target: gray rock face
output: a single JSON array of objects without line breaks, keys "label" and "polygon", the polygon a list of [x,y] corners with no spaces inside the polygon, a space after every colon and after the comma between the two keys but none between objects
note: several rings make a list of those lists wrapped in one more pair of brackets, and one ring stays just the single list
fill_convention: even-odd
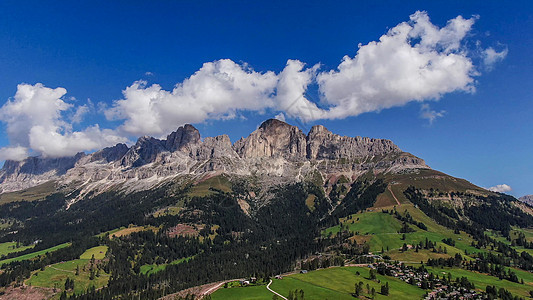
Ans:
[{"label": "gray rock face", "polygon": [[517,200],[521,200],[520,201],[525,203],[531,206],[533,206],[533,195],[526,195],[521,197]]},{"label": "gray rock face", "polygon": [[172,152],[186,148],[190,151],[194,145],[200,144],[200,134],[198,130],[193,126],[187,123],[184,127],[179,127],[177,131],[173,132],[169,135],[164,143],[165,147],[168,151]]},{"label": "gray rock face", "polygon": [[152,137],[144,136],[139,138],[136,144],[129,149],[121,159],[121,165],[129,167],[138,167],[154,161],[160,153],[166,151],[166,149],[163,142],[159,140]]},{"label": "gray rock face", "polygon": [[307,138],[307,159],[327,159],[331,160],[340,158],[353,159],[368,156],[382,155],[394,152],[402,152],[392,141],[383,139],[375,139],[363,137],[351,137],[341,136],[334,134],[321,125],[317,125],[312,127]]},{"label": "gray rock face", "polygon": [[24,160],[20,162],[13,161],[7,160],[4,165],[3,169],[8,173],[25,173],[29,174],[38,175],[46,173],[53,170],[59,175],[65,174],[68,169],[72,168],[79,159],[86,155],[83,153],[79,153],[72,157],[55,158],[51,158],[29,157]]},{"label": "gray rock face", "polygon": [[262,125],[248,137],[240,140],[235,145],[235,149],[241,158],[274,157],[282,157],[288,159],[304,159],[306,156],[306,136],[301,130],[284,122],[275,119],[271,119],[262,123]]},{"label": "gray rock face", "polygon": [[129,148],[123,144],[105,148],[87,156],[81,153],[73,157],[51,159],[29,158],[21,162],[7,161],[0,171],[0,192],[12,191],[30,187],[51,180],[57,180],[60,186],[71,186],[76,189],[82,189],[81,196],[91,191],[111,189],[120,186],[127,189],[147,189],[162,181],[180,176],[196,177],[221,173],[258,176],[267,184],[290,180],[304,180],[308,174],[321,173],[323,178],[341,174],[349,178],[355,178],[371,170],[375,173],[398,172],[406,169],[429,168],[423,160],[408,153],[403,152],[389,140],[340,136],[332,133],[322,126],[314,126],[307,136],[299,128],[277,120],[272,119],[266,121],[246,138],[242,138],[233,144],[227,135],[205,138],[202,142],[199,131],[191,125],[182,126],[162,140],[146,136],[139,138],[136,144]]},{"label": "gray rock face", "polygon": [[91,162],[98,161],[102,160],[109,163],[120,159],[127,153],[128,149],[128,147],[124,144],[120,143],[112,147],[107,147],[103,149],[92,154],[90,160]]},{"label": "gray rock face", "polygon": [[205,138],[202,144],[198,149],[196,154],[196,158],[200,160],[206,160],[216,158],[222,158],[237,159],[239,158],[238,154],[234,150],[230,138],[226,135],[220,135],[222,136],[210,137]]},{"label": "gray rock face", "polygon": [[70,169],[74,167],[77,162],[86,155],[83,153],[79,153],[72,157],[53,158],[29,157],[22,161],[13,161],[9,160],[5,161],[3,168],[0,171],[0,193],[19,190],[31,187],[57,178],[65,174]]}]

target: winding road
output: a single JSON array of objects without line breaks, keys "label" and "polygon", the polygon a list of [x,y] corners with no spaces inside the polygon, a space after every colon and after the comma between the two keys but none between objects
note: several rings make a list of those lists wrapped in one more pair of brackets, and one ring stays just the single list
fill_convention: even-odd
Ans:
[{"label": "winding road", "polygon": [[287,298],[276,292],[270,288],[271,282],[272,284],[272,279],[270,279],[270,281],[266,287],[268,290],[281,298],[285,300],[289,300]]}]

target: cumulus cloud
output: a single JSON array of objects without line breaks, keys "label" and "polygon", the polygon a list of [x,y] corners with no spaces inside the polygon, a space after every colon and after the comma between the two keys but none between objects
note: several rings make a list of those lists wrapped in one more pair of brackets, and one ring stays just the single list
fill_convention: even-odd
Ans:
[{"label": "cumulus cloud", "polygon": [[119,129],[127,134],[138,135],[161,135],[176,129],[177,126],[186,123],[197,123],[209,119],[221,119],[234,116],[236,110],[247,110],[260,111],[274,106],[274,99],[273,95],[278,79],[274,72],[259,73],[254,71],[246,65],[240,65],[228,59],[205,63],[200,70],[174,87],[171,91],[164,90],[156,84],[147,87],[145,81],[137,81],[123,91],[124,99],[115,101],[112,107],[105,112],[106,117],[111,120],[125,120]]},{"label": "cumulus cloud", "polygon": [[[18,84],[15,96],[4,104],[0,109],[0,120],[6,123],[6,129],[11,145],[0,149],[0,159],[11,159],[18,160],[22,159],[32,150],[46,157],[54,157],[69,156],[81,151],[95,149],[127,140],[111,130],[100,130],[97,125],[87,128],[82,131],[72,131],[72,123],[67,122],[63,113],[74,108],[73,104],[65,102],[62,98],[67,92],[65,88],[49,88],[39,83],[34,85],[26,84]],[[80,105],[71,121],[79,121],[88,108]]]},{"label": "cumulus cloud", "polygon": [[10,146],[6,147],[0,148],[0,160],[13,160],[18,161],[22,160],[28,156],[28,148],[21,146]]},{"label": "cumulus cloud", "polygon": [[82,120],[84,115],[86,115],[89,111],[89,106],[86,104],[85,104],[78,107],[75,112],[71,119],[72,123],[77,124],[75,123],[80,123]]},{"label": "cumulus cloud", "polygon": [[278,113],[280,114],[277,114],[274,118],[280,121],[284,122],[286,121],[285,116],[283,113]]},{"label": "cumulus cloud", "polygon": [[501,184],[491,187],[490,187],[487,189],[493,192],[503,193],[510,192],[512,189],[509,185],[505,184]]},{"label": "cumulus cloud", "polygon": [[[278,73],[270,71],[258,72],[246,64],[225,59],[204,63],[198,71],[169,90],[142,80],[134,82],[123,90],[123,97],[108,105],[98,103],[96,110],[90,102],[86,105],[74,105],[74,101],[65,100],[66,89],[62,88],[51,89],[40,85],[19,84],[16,95],[0,109],[0,120],[6,123],[10,146],[0,149],[0,157],[20,158],[28,153],[36,152],[46,156],[64,156],[109,145],[142,135],[163,136],[186,123],[198,123],[211,119],[230,119],[239,116],[244,111],[278,114],[277,118],[292,118],[306,122],[322,119],[340,119],[361,114],[404,105],[412,101],[421,102],[420,117],[427,119],[430,124],[444,115],[444,111],[433,111],[425,101],[439,99],[445,94],[459,91],[470,93],[475,92],[475,77],[479,75],[470,57],[465,41],[477,17],[465,18],[459,16],[450,20],[441,28],[431,23],[427,13],[419,11],[410,16],[409,21],[400,23],[376,40],[365,45],[360,45],[355,56],[345,56],[335,70],[320,70],[320,64],[308,65],[298,60],[288,60],[283,70]],[[101,129],[97,124],[76,132],[72,127],[81,123],[86,114],[91,111],[103,113],[108,120],[121,121],[116,129]],[[498,52],[492,48],[486,48],[483,52],[483,63],[487,68],[505,57],[508,49]],[[308,88],[317,85],[319,102],[308,97]],[[152,76],[149,71],[144,76]]]},{"label": "cumulus cloud", "polygon": [[276,109],[283,111],[289,116],[294,118],[298,118],[304,121],[308,121],[321,118],[323,111],[317,107],[315,103],[306,98],[307,87],[312,83],[317,71],[320,66],[318,64],[308,69],[304,69],[305,64],[303,62],[296,60],[289,60],[283,70],[278,76],[279,80],[276,87],[276,94],[275,101]]},{"label": "cumulus cloud", "polygon": [[[228,59],[206,63],[194,74],[168,91],[164,90],[157,84],[147,86],[145,81],[137,81],[123,91],[124,99],[118,100],[105,112],[109,120],[125,120],[119,130],[132,135],[162,135],[185,123],[195,123],[210,119],[222,119],[233,118],[238,110],[261,111],[267,109],[284,112],[285,116],[306,121],[322,119],[338,119],[407,104],[411,101],[435,100],[447,93],[457,91],[474,92],[474,76],[478,75],[462,43],[475,21],[476,17],[468,19],[459,16],[451,20],[442,28],[432,25],[426,12],[417,12],[410,16],[410,21],[401,23],[390,30],[377,41],[360,47],[355,57],[345,56],[336,70],[319,72],[320,64],[305,68],[305,63],[298,60],[288,60],[284,69],[278,75],[272,72],[260,73],[253,70],[245,64],[240,65]],[[317,82],[321,97],[321,106],[305,96],[309,85]],[[421,115],[431,122],[442,116],[443,112],[424,110]]]},{"label": "cumulus cloud", "polygon": [[430,108],[429,104],[425,103],[421,105],[420,116],[421,118],[426,119],[427,119],[430,125],[438,118],[444,116],[445,112],[446,111],[442,110],[438,112]]},{"label": "cumulus cloud", "polygon": [[422,101],[432,99],[438,99],[444,94],[456,91],[473,92],[475,89],[473,76],[478,75],[471,60],[467,55],[467,51],[460,44],[473,25],[475,18],[465,19],[459,16],[449,21],[446,26],[440,29],[431,23],[426,12],[417,12],[410,16],[410,21],[402,23],[391,29],[377,41],[360,47],[354,57],[345,56],[336,70],[319,74],[317,78],[324,102],[330,106],[323,118],[341,118],[403,105],[411,101]]},{"label": "cumulus cloud", "polygon": [[482,51],[483,63],[484,65],[487,70],[492,70],[494,66],[494,64],[502,60],[506,57],[508,53],[508,49],[506,48],[499,52],[494,49],[490,47]]}]

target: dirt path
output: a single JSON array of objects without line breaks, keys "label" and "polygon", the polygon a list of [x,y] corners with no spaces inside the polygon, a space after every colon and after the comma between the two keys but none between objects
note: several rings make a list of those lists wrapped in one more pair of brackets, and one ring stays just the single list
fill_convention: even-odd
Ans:
[{"label": "dirt path", "polygon": [[289,300],[287,298],[276,292],[270,288],[271,282],[272,284],[272,279],[270,279],[270,281],[266,287],[269,291],[280,297],[285,300]]},{"label": "dirt path", "polygon": [[[73,273],[75,274],[75,271],[66,270],[57,268],[52,265],[49,265],[48,267],[58,271]],[[99,276],[109,277],[111,275],[107,274],[99,274]]]},{"label": "dirt path", "polygon": [[75,271],[71,271],[57,268],[51,265],[47,267],[54,269],[55,270],[56,270],[64,272],[75,273]]},{"label": "dirt path", "polygon": [[231,279],[233,280],[229,280],[221,282],[203,291],[202,291],[200,296],[202,297],[206,295],[208,295],[212,293],[218,289],[223,285],[226,283],[228,283],[234,281],[239,281],[243,279]]},{"label": "dirt path", "polygon": [[401,204],[399,200],[397,199],[392,190],[390,185],[388,185],[388,189],[395,200],[400,207],[401,205]]},{"label": "dirt path", "polygon": [[172,294],[167,295],[163,297],[159,298],[159,300],[172,300],[177,299],[180,297],[184,297],[191,294],[196,296],[199,299],[201,299],[217,290],[225,284],[234,281],[239,281],[243,279],[229,279],[231,280],[226,280],[218,282],[210,283],[199,286],[192,287]]}]

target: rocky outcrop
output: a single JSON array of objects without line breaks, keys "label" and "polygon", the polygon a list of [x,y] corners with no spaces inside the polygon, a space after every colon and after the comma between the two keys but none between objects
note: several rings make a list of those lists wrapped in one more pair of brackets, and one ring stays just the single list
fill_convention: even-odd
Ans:
[{"label": "rocky outcrop", "polygon": [[179,127],[177,131],[171,133],[164,142],[165,147],[169,152],[182,151],[192,153],[192,152],[200,142],[200,134],[198,130],[193,126],[187,123],[184,127]]},{"label": "rocky outcrop", "polygon": [[533,206],[533,195],[527,195],[520,197],[518,200],[527,204],[531,206]]},{"label": "rocky outcrop", "polygon": [[299,129],[284,122],[275,119],[271,119],[262,123],[260,127],[246,138],[238,141],[235,145],[235,150],[241,158],[274,157],[282,157],[288,159],[304,159],[306,156],[306,135]]},{"label": "rocky outcrop", "polygon": [[402,152],[392,141],[383,139],[376,139],[364,137],[352,137],[340,136],[331,132],[321,125],[317,125],[312,127],[307,137],[307,159],[338,159],[343,158],[348,159],[352,159],[370,156],[382,155],[395,152]]},{"label": "rocky outcrop", "polygon": [[121,159],[121,165],[127,167],[137,167],[153,162],[158,156],[162,152],[166,151],[165,144],[160,140],[154,138],[152,137],[144,136],[139,138],[136,144],[129,149]]},{"label": "rocky outcrop", "polygon": [[104,161],[108,163],[111,162],[116,161],[120,159],[127,153],[128,149],[127,145],[120,143],[112,147],[107,147],[103,149],[92,154],[90,160],[91,162],[98,161]]},{"label": "rocky outcrop", "polygon": [[200,160],[206,160],[215,158],[219,158],[238,159],[239,157],[237,153],[233,148],[229,136],[225,135],[221,135],[214,137],[209,137],[205,138],[202,144],[198,149],[196,153],[196,158]]},{"label": "rocky outcrop", "polygon": [[83,153],[79,153],[72,157],[53,158],[29,157],[21,161],[13,161],[9,160],[5,161],[3,168],[0,171],[0,193],[14,191],[23,189],[38,185],[48,181],[54,180],[65,174],[70,169],[74,167],[77,162],[86,155]]}]

